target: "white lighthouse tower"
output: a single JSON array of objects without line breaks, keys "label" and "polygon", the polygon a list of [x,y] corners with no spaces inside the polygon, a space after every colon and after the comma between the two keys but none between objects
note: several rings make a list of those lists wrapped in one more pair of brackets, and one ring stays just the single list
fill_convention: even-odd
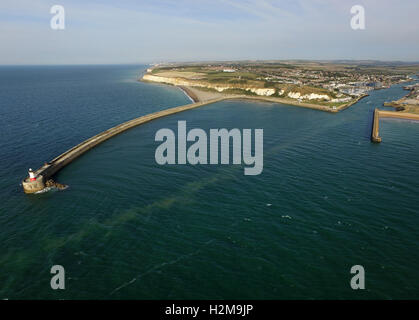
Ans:
[{"label": "white lighthouse tower", "polygon": [[35,174],[31,168],[30,168],[28,172],[29,174],[30,181],[36,181],[36,177]]}]

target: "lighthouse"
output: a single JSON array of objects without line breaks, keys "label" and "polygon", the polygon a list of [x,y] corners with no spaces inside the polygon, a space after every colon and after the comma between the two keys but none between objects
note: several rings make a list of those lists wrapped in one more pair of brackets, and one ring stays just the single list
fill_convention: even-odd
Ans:
[{"label": "lighthouse", "polygon": [[29,174],[30,181],[36,181],[36,177],[35,174],[31,168],[30,168],[28,172]]},{"label": "lighthouse", "polygon": [[34,193],[42,190],[45,188],[44,177],[42,174],[35,174],[35,172],[30,168],[28,171],[28,177],[22,180],[22,185],[25,193]]}]

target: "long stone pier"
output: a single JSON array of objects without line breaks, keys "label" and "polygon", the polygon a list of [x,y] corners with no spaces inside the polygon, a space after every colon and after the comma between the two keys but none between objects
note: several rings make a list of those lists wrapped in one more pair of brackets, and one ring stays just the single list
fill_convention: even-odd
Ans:
[{"label": "long stone pier", "polygon": [[380,110],[376,108],[374,111],[373,122],[371,136],[371,140],[374,142],[378,143],[382,141],[382,139],[379,135],[379,119],[384,117],[389,118],[393,118],[409,120],[415,120],[419,121],[419,114],[406,113],[400,112],[388,111],[384,110]]},{"label": "long stone pier", "polygon": [[145,115],[123,123],[100,133],[88,139],[72,148],[48,162],[34,172],[36,179],[32,180],[28,177],[21,182],[25,193],[34,193],[40,191],[46,187],[46,181],[59,170],[74,160],[78,157],[99,144],[118,134],[141,124],[166,116],[218,102],[230,98],[228,97],[223,97],[215,99],[199,102],[172,108]]}]

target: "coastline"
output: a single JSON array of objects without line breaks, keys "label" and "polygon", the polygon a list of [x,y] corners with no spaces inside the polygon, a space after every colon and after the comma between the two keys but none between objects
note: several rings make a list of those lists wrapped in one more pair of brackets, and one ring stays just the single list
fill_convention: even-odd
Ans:
[{"label": "coastline", "polygon": [[187,87],[179,86],[179,89],[190,99],[192,103],[196,103],[200,101],[198,97],[190,90]]},{"label": "coastline", "polygon": [[[356,103],[368,95],[369,94],[365,94],[359,97],[355,100],[335,108],[328,106],[317,104],[305,102],[300,102],[293,99],[266,96],[250,95],[226,94],[214,91],[198,89],[199,88],[188,86],[184,86],[172,85],[177,87],[184,92],[187,97],[194,103],[207,101],[220,98],[229,99],[236,99],[255,100],[289,105],[313,109],[328,112],[335,113],[344,110],[349,107]],[[146,80],[146,82],[153,83],[152,81]]]},{"label": "coastline", "polygon": [[[365,93],[351,99],[351,101],[341,104],[338,102],[316,100],[312,102],[308,100],[303,101],[300,99],[289,97],[274,96],[269,90],[273,90],[274,89],[258,88],[260,89],[250,88],[246,88],[244,93],[238,92],[231,92],[227,93],[223,90],[231,87],[219,87],[212,85],[207,85],[203,83],[192,84],[190,80],[177,77],[161,76],[147,73],[137,80],[143,82],[164,84],[178,87],[186,94],[188,98],[194,102],[205,101],[222,97],[231,99],[235,97],[239,99],[248,99],[272,102],[276,103],[308,108],[323,111],[335,113],[344,110],[353,105],[370,94]],[[260,92],[256,90],[261,90]]]},{"label": "coastline", "polygon": [[391,107],[395,108],[397,112],[401,113],[405,113],[418,114],[419,116],[419,101],[417,97],[419,92],[419,83],[415,82],[416,83],[403,87],[403,89],[409,91],[403,97],[397,100],[384,102],[383,106]]}]

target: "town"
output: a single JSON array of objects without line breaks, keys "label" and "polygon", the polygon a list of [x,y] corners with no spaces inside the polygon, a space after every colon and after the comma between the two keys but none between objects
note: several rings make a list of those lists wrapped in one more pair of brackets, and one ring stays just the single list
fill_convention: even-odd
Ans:
[{"label": "town", "polygon": [[394,84],[413,80],[411,76],[419,71],[417,64],[397,63],[390,65],[384,62],[362,61],[297,61],[259,61],[188,63],[174,63],[154,64],[144,76],[142,80],[158,82],[209,90],[225,94],[239,94],[274,97],[301,102],[310,102],[310,104],[317,104],[335,109],[355,102],[368,94],[371,90],[387,88]]}]

